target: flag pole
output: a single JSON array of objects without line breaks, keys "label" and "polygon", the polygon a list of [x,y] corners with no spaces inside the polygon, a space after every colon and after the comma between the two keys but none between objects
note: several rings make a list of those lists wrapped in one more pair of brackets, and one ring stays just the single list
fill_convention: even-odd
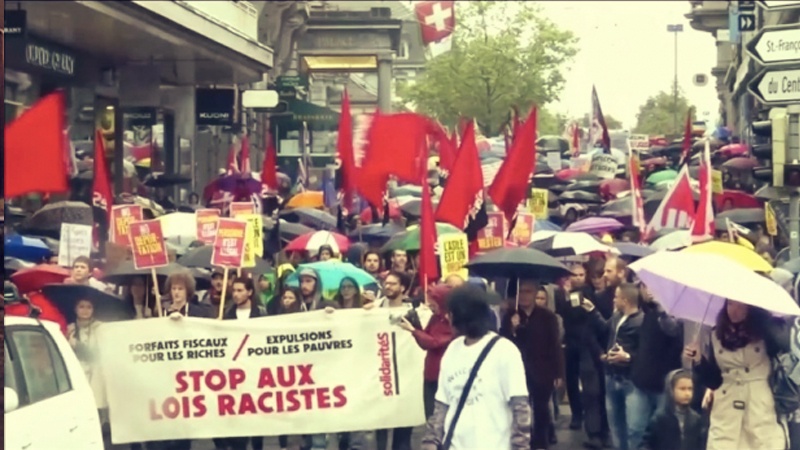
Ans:
[{"label": "flag pole", "polygon": [[224,267],[223,274],[223,284],[221,292],[220,304],[218,317],[219,321],[223,319],[224,310],[225,306],[225,301],[228,282],[229,274],[229,267]]},{"label": "flag pole", "polygon": [[151,275],[153,283],[153,287],[156,303],[156,308],[158,312],[158,317],[161,317],[163,313],[162,310],[161,295],[157,275],[155,267],[151,267]]}]

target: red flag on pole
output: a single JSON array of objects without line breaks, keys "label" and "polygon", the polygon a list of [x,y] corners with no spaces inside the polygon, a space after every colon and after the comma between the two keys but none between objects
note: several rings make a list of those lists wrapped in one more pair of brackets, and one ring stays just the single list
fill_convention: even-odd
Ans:
[{"label": "red flag on pole", "polygon": [[344,204],[348,210],[351,206],[353,196],[356,192],[357,184],[357,172],[353,144],[353,127],[352,118],[350,110],[350,101],[346,88],[342,95],[342,102],[339,126],[338,131],[337,148],[338,156],[341,162],[341,176],[342,184],[341,188],[344,193]]},{"label": "red flag on pole", "polygon": [[239,172],[239,167],[237,163],[237,156],[236,143],[232,142],[228,153],[226,165],[226,173],[229,175]]},{"label": "red flag on pole", "polygon": [[706,140],[699,173],[700,201],[695,216],[691,234],[693,242],[702,242],[713,238],[715,230],[714,219],[712,183],[712,170],[710,154],[710,145],[708,140]]},{"label": "red flag on pole", "polygon": [[244,134],[242,138],[241,147],[241,152],[240,169],[241,173],[246,174],[250,174],[251,170],[250,155],[250,145],[248,135]]},{"label": "red flag on pole", "polygon": [[420,178],[422,185],[420,236],[419,280],[420,284],[423,288],[424,293],[427,289],[428,283],[439,278],[439,273],[435,250],[435,245],[437,240],[437,236],[430,187],[427,178],[427,149],[423,149],[420,153],[419,163],[420,167]]},{"label": "red flag on pole", "polygon": [[691,108],[687,114],[685,125],[684,134],[680,164],[682,164],[687,161],[690,155],[692,147],[692,133],[691,112]]},{"label": "red flag on pole", "polygon": [[60,193],[69,190],[68,179],[63,157],[66,153],[64,131],[64,96],[62,92],[55,92],[41,99],[18,118],[5,127],[4,137],[5,169],[4,198],[11,198],[35,192],[48,193]]},{"label": "red flag on pole", "polygon": [[629,167],[630,185],[633,216],[632,219],[632,224],[640,230],[640,240],[644,239],[647,225],[644,212],[642,195],[641,190],[641,177],[639,167],[639,160],[638,153],[634,151],[629,151]]},{"label": "red flag on pole", "polygon": [[488,192],[490,197],[498,208],[502,211],[509,222],[513,220],[519,205],[528,195],[531,174],[534,172],[536,160],[535,146],[537,131],[537,109],[533,108],[525,122],[520,127],[518,135],[514,137],[511,147]]},{"label": "red flag on pole", "polygon": [[475,141],[474,121],[468,124],[462,139],[462,144],[444,190],[436,212],[436,221],[449,223],[457,228],[464,229],[471,209],[476,202],[476,198],[481,192],[483,188],[483,178],[478,151]]},{"label": "red flag on pole", "polygon": [[[592,96],[593,118],[600,128],[602,146],[604,153],[610,154],[611,144],[608,129],[602,110],[596,89],[593,85],[592,92]],[[590,124],[590,135],[592,129],[594,124]]]},{"label": "red flag on pole", "polygon": [[269,188],[274,190],[278,190],[277,171],[277,153],[271,133],[267,133],[265,140],[265,155],[261,172],[261,182]]}]

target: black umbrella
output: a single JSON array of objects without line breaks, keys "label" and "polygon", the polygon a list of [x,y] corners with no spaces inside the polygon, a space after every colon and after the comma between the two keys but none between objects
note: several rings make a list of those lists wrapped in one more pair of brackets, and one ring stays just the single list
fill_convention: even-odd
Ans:
[{"label": "black umbrella", "polygon": [[738,209],[734,209],[722,212],[716,216],[715,221],[725,222],[725,218],[737,224],[744,225],[760,224],[765,222],[765,212],[763,208],[742,208]]},{"label": "black umbrella", "polygon": [[485,278],[499,277],[506,278],[531,278],[543,281],[554,281],[562,277],[571,275],[571,271],[556,259],[540,251],[528,248],[504,248],[491,251],[472,260],[466,266],[472,273]]},{"label": "black umbrella", "polygon": [[[315,229],[300,223],[289,222],[279,218],[279,234],[282,241],[288,242],[302,235],[315,231]],[[265,231],[268,233],[272,230],[265,227]]]},{"label": "black umbrella", "polygon": [[779,189],[772,186],[767,185],[757,190],[754,195],[756,199],[765,201],[778,200],[782,198],[781,191],[780,193]]},{"label": "black umbrella", "polygon": [[403,227],[393,223],[389,223],[385,225],[379,223],[375,224],[364,225],[355,231],[349,233],[348,237],[354,241],[362,241],[379,243],[383,243],[396,234],[406,231]]},{"label": "black umbrella", "polygon": [[27,234],[41,234],[52,237],[60,237],[61,224],[66,223],[88,225],[93,225],[94,221],[92,208],[86,203],[70,201],[63,201],[45,205],[22,223],[20,227],[20,232]]},{"label": "black umbrella", "polygon": [[[118,266],[103,277],[101,281],[118,285],[129,285],[134,277],[145,277],[148,281],[152,277],[150,269],[136,269],[132,261],[124,261]],[[159,282],[162,286],[168,276],[178,271],[187,270],[187,268],[177,263],[170,263],[166,266],[163,266],[155,269]],[[211,286],[209,274],[198,270],[195,268],[190,268],[189,270],[195,278],[198,291],[207,289]]]},{"label": "black umbrella", "polygon": [[170,174],[159,173],[155,173],[147,176],[144,181],[143,184],[149,187],[156,188],[162,188],[191,183],[191,178],[183,176],[179,174],[169,173]]},{"label": "black umbrella", "polygon": [[575,181],[567,185],[564,192],[575,191],[582,191],[590,193],[599,193],[600,186],[603,180],[595,179],[597,180],[581,180]]},{"label": "black umbrella", "polygon": [[[403,203],[399,207],[401,212],[412,218],[416,218],[421,216],[421,199],[414,199]],[[438,205],[438,201],[435,201],[432,203],[434,211]]]},{"label": "black umbrella", "polygon": [[316,230],[325,231],[331,231],[336,230],[337,221],[336,217],[324,211],[311,208],[294,208],[296,209],[285,210],[280,213],[280,217],[290,222],[303,224]]},{"label": "black umbrella", "polygon": [[624,197],[618,198],[609,201],[603,205],[599,215],[606,217],[621,217],[632,216],[632,199],[628,196]]},{"label": "black umbrella", "polygon": [[590,203],[599,204],[604,203],[602,199],[599,195],[583,191],[577,190],[579,191],[564,191],[559,197],[559,201],[566,203]]},{"label": "black umbrella", "polygon": [[[191,268],[209,268],[213,266],[211,262],[213,251],[213,246],[209,245],[201,246],[189,251],[177,261],[180,265]],[[262,259],[256,257],[256,266],[252,268],[243,268],[249,272],[259,274],[268,272],[273,269]]]},{"label": "black umbrella", "polygon": [[642,245],[630,242],[616,242],[611,245],[618,249],[623,257],[627,257],[635,259],[641,258],[649,255],[656,252],[652,248]]},{"label": "black umbrella", "polygon": [[80,300],[90,300],[94,307],[94,318],[101,321],[129,320],[133,318],[133,309],[119,298],[113,295],[93,287],[85,285],[67,284],[49,284],[42,287],[42,293],[53,302],[66,319],[67,323],[73,323],[76,319],[75,307]]}]

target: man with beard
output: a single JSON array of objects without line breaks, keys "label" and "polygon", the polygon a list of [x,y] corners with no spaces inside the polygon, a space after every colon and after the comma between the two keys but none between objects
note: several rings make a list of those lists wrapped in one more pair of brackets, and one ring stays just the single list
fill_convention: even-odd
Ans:
[{"label": "man with beard", "polygon": [[[216,271],[212,274],[211,283],[211,288],[204,293],[200,301],[201,304],[207,305],[213,309],[215,316],[213,317],[217,317],[219,313],[219,309],[221,305],[221,297],[223,288],[224,278],[223,273]],[[230,286],[226,290],[226,304],[231,297],[231,291]]]},{"label": "man with beard", "polygon": [[615,256],[610,256],[605,262],[603,275],[606,282],[606,289],[597,294],[594,304],[598,311],[604,319],[608,320],[614,312],[614,300],[617,287],[626,281],[627,277],[627,265],[625,261]]},{"label": "man with beard", "polygon": [[364,290],[364,300],[371,302],[375,301],[381,295],[381,280],[382,262],[380,253],[376,251],[370,250],[365,253],[362,259],[362,268],[376,279],[377,283],[367,285],[363,286]]},{"label": "man with beard", "polygon": [[307,268],[300,270],[299,275],[300,290],[302,298],[301,308],[305,311],[310,311],[318,309],[322,303],[321,293],[322,289],[317,272],[312,269]]}]

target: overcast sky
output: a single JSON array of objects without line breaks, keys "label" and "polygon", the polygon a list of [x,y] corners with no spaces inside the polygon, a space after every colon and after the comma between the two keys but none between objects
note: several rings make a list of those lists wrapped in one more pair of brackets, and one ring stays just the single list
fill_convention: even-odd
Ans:
[{"label": "overcast sky", "polygon": [[[562,27],[571,30],[580,40],[580,50],[566,75],[566,84],[559,101],[551,106],[556,111],[578,117],[588,112],[591,106],[591,87],[595,84],[604,113],[621,120],[626,127],[631,128],[635,126],[639,106],[650,96],[661,90],[670,90],[674,76],[674,34],[667,32],[667,24],[684,24],[684,31],[678,35],[678,83],[691,102],[696,106],[699,119],[707,111],[712,122],[716,119],[719,102],[716,97],[715,80],[709,73],[716,62],[716,48],[714,38],[708,33],[693,30],[684,15],[690,11],[689,1],[643,1],[545,1],[539,2],[545,14]],[[699,73],[707,74],[709,81],[705,87],[693,86],[693,76]]]}]

